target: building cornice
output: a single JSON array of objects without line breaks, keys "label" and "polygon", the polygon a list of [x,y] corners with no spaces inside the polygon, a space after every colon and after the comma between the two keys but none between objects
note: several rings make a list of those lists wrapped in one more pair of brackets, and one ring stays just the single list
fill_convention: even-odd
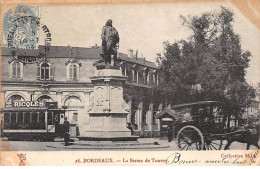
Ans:
[{"label": "building cornice", "polygon": [[62,81],[23,81],[3,80],[5,81],[1,81],[1,85],[20,85],[37,86],[46,85],[46,84],[55,86],[58,85],[64,85],[68,86],[66,85],[73,86],[92,86],[94,85],[90,82],[78,82]]}]

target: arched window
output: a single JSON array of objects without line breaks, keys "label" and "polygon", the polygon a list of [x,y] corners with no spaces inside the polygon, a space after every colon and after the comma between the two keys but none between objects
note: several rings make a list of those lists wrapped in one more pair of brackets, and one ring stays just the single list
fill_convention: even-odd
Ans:
[{"label": "arched window", "polygon": [[13,79],[22,79],[23,75],[23,64],[21,62],[17,61],[13,61],[12,63],[11,61],[10,68],[10,77]]},{"label": "arched window", "polygon": [[15,101],[25,101],[25,99],[21,96],[17,94],[15,95],[11,95],[13,96],[9,97],[5,104],[5,107],[12,107],[12,103]]},{"label": "arched window", "polygon": [[76,96],[70,96],[65,100],[64,105],[65,107],[66,105],[67,109],[80,109],[84,108],[84,107],[80,98]]},{"label": "arched window", "polygon": [[53,80],[54,78],[54,67],[52,63],[43,62],[39,64],[38,63],[37,78],[39,80]]},{"label": "arched window", "polygon": [[70,96],[65,100],[64,105],[65,106],[66,106],[68,110],[66,113],[66,115],[70,124],[77,124],[78,122],[78,114],[80,109],[84,109],[84,106],[80,98],[76,96]]},{"label": "arched window", "polygon": [[54,102],[54,101],[50,96],[46,95],[44,95],[40,96],[37,100],[39,102],[45,101],[46,102]]}]

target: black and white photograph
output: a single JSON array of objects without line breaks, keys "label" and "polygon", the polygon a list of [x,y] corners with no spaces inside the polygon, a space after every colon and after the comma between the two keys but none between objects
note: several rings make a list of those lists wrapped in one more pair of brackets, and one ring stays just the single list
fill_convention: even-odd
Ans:
[{"label": "black and white photograph", "polygon": [[[0,165],[35,165],[33,158],[38,153],[50,153],[43,158],[56,153],[87,153],[86,158],[71,155],[70,165],[121,165],[163,165],[167,164],[184,165],[259,165],[260,129],[260,24],[260,4],[258,0],[236,1],[193,1],[125,3],[121,2],[100,3],[49,1],[39,3],[7,1],[1,2],[1,39],[0,129]],[[92,158],[88,152],[111,154],[111,158]],[[63,165],[67,160],[62,161],[61,155],[53,165]],[[18,154],[9,158],[4,153]],[[205,154],[219,153],[210,158]],[[191,158],[189,153],[200,153]],[[160,158],[156,159],[156,153],[160,153]],[[150,158],[149,154],[153,152],[154,158]],[[134,151],[135,155],[127,154]],[[40,165],[46,165],[43,160]]]}]

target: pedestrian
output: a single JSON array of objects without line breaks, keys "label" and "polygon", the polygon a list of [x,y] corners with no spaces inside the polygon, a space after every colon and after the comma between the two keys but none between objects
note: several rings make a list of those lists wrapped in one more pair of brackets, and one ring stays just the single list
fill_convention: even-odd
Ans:
[{"label": "pedestrian", "polygon": [[70,136],[69,132],[70,128],[70,124],[67,120],[67,117],[64,118],[63,129],[63,134],[65,145],[66,146],[70,145],[69,144],[69,140]]},{"label": "pedestrian", "polygon": [[131,130],[131,135],[134,133],[133,128],[131,123],[127,123],[128,126],[126,127]]},{"label": "pedestrian", "polygon": [[173,129],[171,124],[168,124],[167,129],[168,142],[171,142],[172,139]]}]

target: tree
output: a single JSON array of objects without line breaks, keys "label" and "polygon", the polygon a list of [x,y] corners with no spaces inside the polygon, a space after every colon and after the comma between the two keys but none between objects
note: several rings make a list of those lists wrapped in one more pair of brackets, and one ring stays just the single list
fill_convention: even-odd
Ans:
[{"label": "tree", "polygon": [[247,68],[248,68],[251,55],[249,51],[242,51],[240,39],[239,35],[235,33],[232,26],[232,21],[234,23],[233,12],[226,8],[222,7],[218,12],[204,13],[200,16],[186,17],[180,16],[183,25],[188,27],[193,32],[188,40],[183,40],[170,44],[168,41],[164,43],[164,57],[161,61],[161,71],[162,77],[161,84],[158,88],[158,90],[167,95],[169,102],[173,104],[201,100],[213,100],[222,101],[228,103],[230,114],[239,115],[247,105],[248,101],[254,97],[254,89],[246,83],[245,77]]}]

